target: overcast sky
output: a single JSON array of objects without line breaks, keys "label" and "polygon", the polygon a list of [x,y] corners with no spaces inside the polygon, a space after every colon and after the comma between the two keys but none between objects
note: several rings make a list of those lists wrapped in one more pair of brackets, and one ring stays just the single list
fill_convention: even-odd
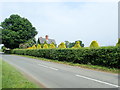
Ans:
[{"label": "overcast sky", "polygon": [[55,39],[58,45],[60,42],[67,41],[73,42],[77,40],[82,40],[85,45],[85,46],[89,46],[91,41],[96,39],[101,46],[115,45],[117,41],[118,35],[118,4],[115,2],[3,2],[1,7],[2,12],[1,14],[0,21],[2,21],[6,18],[7,18],[12,14],[17,14],[28,19],[38,31],[38,36],[37,34],[36,39],[41,36],[44,37],[45,35],[49,35],[49,38]]}]

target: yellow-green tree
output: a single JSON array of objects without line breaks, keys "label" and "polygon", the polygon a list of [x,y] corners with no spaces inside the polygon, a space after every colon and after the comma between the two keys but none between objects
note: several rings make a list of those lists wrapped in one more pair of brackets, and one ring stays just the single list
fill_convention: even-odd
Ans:
[{"label": "yellow-green tree", "polygon": [[118,40],[118,43],[116,43],[116,46],[120,46],[120,37]]},{"label": "yellow-green tree", "polygon": [[37,49],[41,49],[41,45],[39,43],[37,46]]},{"label": "yellow-green tree", "polygon": [[54,44],[50,44],[50,48],[56,48]]},{"label": "yellow-green tree", "polygon": [[43,47],[44,49],[48,49],[48,45],[46,44],[44,44]]},{"label": "yellow-green tree", "polygon": [[99,47],[99,45],[97,41],[92,41],[90,45],[90,48],[94,48]]},{"label": "yellow-green tree", "polygon": [[61,42],[58,46],[58,48],[66,48],[66,46],[64,42]]},{"label": "yellow-green tree", "polygon": [[36,49],[36,45],[34,45],[33,44],[32,49]]},{"label": "yellow-green tree", "polygon": [[76,42],[73,48],[81,48],[80,43],[80,41],[76,41]]}]

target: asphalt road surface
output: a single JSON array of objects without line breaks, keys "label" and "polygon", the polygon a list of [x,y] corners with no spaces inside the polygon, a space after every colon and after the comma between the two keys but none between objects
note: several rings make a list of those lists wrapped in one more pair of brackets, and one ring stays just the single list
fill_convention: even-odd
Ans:
[{"label": "asphalt road surface", "polygon": [[19,70],[23,72],[30,78],[35,80],[39,83],[44,87],[49,88],[117,88],[119,87],[118,82],[118,74],[114,74],[103,72],[91,70],[78,67],[72,66],[61,64],[45,61],[29,58],[15,55],[11,55],[1,54],[2,55],[2,59],[15,67]]}]

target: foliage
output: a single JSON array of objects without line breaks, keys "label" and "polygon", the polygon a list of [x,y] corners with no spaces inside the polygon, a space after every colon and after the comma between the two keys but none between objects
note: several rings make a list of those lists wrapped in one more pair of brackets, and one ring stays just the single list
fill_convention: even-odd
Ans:
[{"label": "foliage", "polygon": [[5,48],[7,47],[3,46],[1,48],[3,52],[7,49]]},{"label": "foliage", "polygon": [[102,47],[98,48],[88,48],[72,49],[41,49],[35,50],[23,49],[19,50],[21,49],[15,49],[10,52],[12,53],[22,55],[27,55],[39,57],[51,59],[55,60],[64,61],[76,63],[83,64],[88,64],[95,65],[104,66],[110,68],[120,68],[120,64],[118,64],[120,59],[120,47]]},{"label": "foliage", "polygon": [[73,48],[80,48],[81,46],[80,45],[80,41],[76,41],[76,42]]},{"label": "foliage", "polygon": [[37,49],[41,49],[41,45],[39,43],[37,46]]},{"label": "foliage", "polygon": [[46,44],[44,44],[43,47],[44,49],[48,49],[48,45]]},{"label": "foliage", "polygon": [[118,42],[116,45],[116,46],[120,46],[120,39],[119,37]]},{"label": "foliage", "polygon": [[76,42],[75,40],[75,44],[77,41],[81,42],[79,43],[81,47],[84,47],[84,45],[81,40],[77,40]]},{"label": "foliage", "polygon": [[34,38],[34,37],[37,33],[36,29],[32,25],[28,19],[20,17],[19,15],[13,15],[15,14],[11,15],[8,19],[7,17],[1,24],[2,30],[2,44],[4,44],[4,46],[11,49],[18,48],[19,48],[19,44],[24,43],[33,38]]},{"label": "foliage", "polygon": [[8,88],[37,88],[39,87],[28,80],[19,72],[17,71],[19,70],[17,70],[13,67],[7,63],[3,61],[2,64],[2,87],[3,89]]},{"label": "foliage", "polygon": [[69,47],[70,42],[69,41],[65,41],[66,48],[70,48]]},{"label": "foliage", "polygon": [[50,48],[56,48],[54,44],[50,44]]},{"label": "foliage", "polygon": [[26,42],[19,45],[20,50],[21,49],[25,49],[29,47],[31,47],[36,44],[36,42],[35,38],[33,38],[31,39]]},{"label": "foliage", "polygon": [[71,48],[75,46],[76,42],[79,41],[81,43],[79,43],[81,47],[84,47],[84,45],[81,40],[76,40],[78,41],[72,42],[73,43],[69,42],[68,48]]},{"label": "foliage", "polygon": [[59,46],[57,47],[60,48],[66,48],[66,46],[64,42],[61,42]]},{"label": "foliage", "polygon": [[37,44],[41,44],[39,39],[38,37]]},{"label": "foliage", "polygon": [[0,28],[0,44],[2,44],[2,28]]},{"label": "foliage", "polygon": [[34,45],[33,44],[32,49],[37,49],[36,45]]},{"label": "foliage", "polygon": [[99,45],[97,41],[92,41],[90,45],[90,48],[95,48],[99,47]]}]

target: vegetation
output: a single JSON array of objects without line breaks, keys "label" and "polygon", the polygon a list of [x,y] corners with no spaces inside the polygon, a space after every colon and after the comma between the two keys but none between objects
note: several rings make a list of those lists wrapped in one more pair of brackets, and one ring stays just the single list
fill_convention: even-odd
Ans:
[{"label": "vegetation", "polygon": [[50,44],[50,48],[55,48],[57,47],[53,44]]},{"label": "vegetation", "polygon": [[0,58],[0,90],[2,89],[2,60]]},{"label": "vegetation", "polygon": [[[65,41],[66,48],[70,48],[74,47],[77,41],[73,42]],[[80,47],[84,47],[84,45],[81,40],[77,40],[81,43],[79,43]]]},{"label": "vegetation", "polygon": [[37,46],[37,49],[41,49],[41,45],[39,43]]},{"label": "vegetation", "polygon": [[37,50],[33,49],[15,49],[11,51],[11,53],[16,54],[23,55],[27,55],[39,57],[51,59],[60,61],[64,61],[76,63],[82,64],[97,65],[106,67],[111,68],[120,68],[120,65],[118,64],[120,59],[120,47],[101,47],[99,48],[88,48],[72,49],[67,49],[63,48],[57,49],[35,49]]},{"label": "vegetation", "polygon": [[11,15],[10,17],[5,19],[1,24],[2,30],[2,45],[3,43],[5,47],[8,48],[12,49],[17,48],[19,48],[19,44],[24,43],[33,38],[34,38],[34,37],[37,33],[36,29],[32,25],[28,19],[20,17],[19,15]]},{"label": "vegetation", "polygon": [[77,40],[73,48],[80,48],[81,46],[80,47],[80,42],[78,41]]},{"label": "vegetation", "polygon": [[118,42],[116,45],[116,46],[120,46],[120,39],[119,37]]},{"label": "vegetation", "polygon": [[2,88],[38,88],[38,86],[29,81],[19,72],[13,67],[5,62],[3,60],[2,67]]},{"label": "vegetation", "polygon": [[48,45],[46,44],[44,44],[43,48],[46,49],[48,49]]},{"label": "vegetation", "polygon": [[90,45],[90,48],[95,48],[99,47],[99,45],[97,41],[92,41]]},{"label": "vegetation", "polygon": [[61,42],[58,46],[58,48],[66,48],[66,46],[64,42]]},{"label": "vegetation", "polygon": [[21,49],[25,49],[29,47],[31,47],[36,44],[36,42],[35,38],[33,38],[31,39],[26,42],[19,45],[20,50]]}]

